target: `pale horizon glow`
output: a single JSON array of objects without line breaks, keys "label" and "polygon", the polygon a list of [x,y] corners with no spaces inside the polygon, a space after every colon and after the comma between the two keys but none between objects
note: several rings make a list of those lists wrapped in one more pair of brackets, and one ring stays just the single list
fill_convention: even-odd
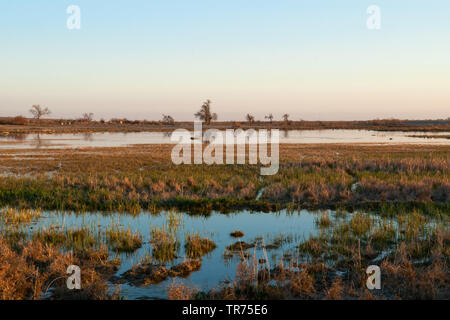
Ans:
[{"label": "pale horizon glow", "polygon": [[[345,1],[319,0],[241,1],[173,0],[167,1],[121,0],[113,1],[63,0],[26,0],[0,2],[0,116],[29,115],[28,110],[35,103],[52,109],[52,118],[75,118],[86,112],[93,112],[96,119],[121,118],[159,120],[162,114],[170,114],[177,120],[190,121],[204,100],[212,99],[214,112],[219,113],[219,120],[244,120],[246,113],[254,114],[259,121],[272,112],[277,120],[285,113],[289,113],[292,120],[361,120],[378,118],[425,119],[449,118],[450,113],[450,2],[443,0],[420,1],[416,0]],[[366,8],[375,3],[382,9],[381,30],[368,30]],[[72,4],[81,7],[81,30],[66,29],[67,7]]]}]

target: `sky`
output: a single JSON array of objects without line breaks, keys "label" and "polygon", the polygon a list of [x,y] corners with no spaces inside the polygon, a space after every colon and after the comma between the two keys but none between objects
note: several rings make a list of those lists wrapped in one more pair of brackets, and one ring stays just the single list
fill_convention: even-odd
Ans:
[{"label": "sky", "polygon": [[[177,120],[193,120],[193,115],[207,98],[213,101],[212,107],[221,120],[243,120],[248,112],[261,119],[270,112],[278,119],[285,113],[291,114],[291,120],[355,120],[380,118],[425,119],[450,118],[450,0],[341,0],[225,0],[69,0],[0,0],[0,116],[27,115],[32,104],[39,104],[52,110],[52,117],[80,117],[83,112],[93,112],[96,118],[161,119],[162,114],[170,114]],[[67,8],[71,5],[79,6],[81,14],[81,29],[67,29]],[[372,30],[367,27],[367,7],[377,5],[381,11],[380,30]]]}]

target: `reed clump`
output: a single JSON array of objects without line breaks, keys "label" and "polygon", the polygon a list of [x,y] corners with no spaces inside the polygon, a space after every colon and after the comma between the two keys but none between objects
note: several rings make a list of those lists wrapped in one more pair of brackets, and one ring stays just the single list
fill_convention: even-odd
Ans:
[{"label": "reed clump", "polygon": [[141,234],[137,231],[133,232],[130,226],[128,229],[124,229],[123,226],[118,226],[116,223],[109,228],[105,232],[106,240],[108,244],[114,251],[121,252],[133,252],[140,248],[143,242],[142,238],[143,238]]},{"label": "reed clump", "polygon": [[190,258],[199,258],[211,252],[216,248],[216,244],[211,239],[207,238],[201,238],[199,234],[195,233],[196,234],[187,234],[185,240],[185,249],[186,255]]},{"label": "reed clump", "polygon": [[101,248],[101,238],[93,226],[79,226],[72,228],[66,228],[56,225],[52,225],[48,227],[43,228],[32,234],[33,239],[44,243],[56,246],[61,246],[68,250],[81,251],[91,248]]},{"label": "reed clump", "polygon": [[0,221],[4,226],[11,225],[18,226],[16,225],[27,224],[38,221],[42,215],[42,211],[38,209],[22,209],[10,208],[6,207],[0,209]]},{"label": "reed clump", "polygon": [[171,300],[191,300],[198,294],[198,290],[185,285],[183,282],[174,280],[168,287],[168,299]]},{"label": "reed clump", "polygon": [[315,222],[317,226],[318,226],[321,228],[327,228],[331,226],[332,222],[332,221],[328,212],[329,211],[325,211],[325,212],[320,213],[319,219],[318,217]]},{"label": "reed clump", "polygon": [[178,252],[180,247],[180,243],[176,236],[176,234],[164,225],[163,227],[154,226],[151,230],[151,234],[150,241],[152,245],[152,255],[158,262],[163,263],[174,261],[177,257]]}]

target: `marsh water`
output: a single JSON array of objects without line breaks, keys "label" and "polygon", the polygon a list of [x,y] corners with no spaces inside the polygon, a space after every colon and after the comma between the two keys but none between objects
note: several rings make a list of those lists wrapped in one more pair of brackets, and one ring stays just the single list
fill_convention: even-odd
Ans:
[{"label": "marsh water", "polygon": [[[315,222],[319,214],[305,210],[290,212],[285,210],[277,213],[252,213],[248,211],[243,211],[231,214],[212,213],[208,216],[195,216],[179,213],[178,219],[179,223],[176,232],[176,237],[181,243],[176,260],[164,262],[164,266],[171,266],[187,260],[184,250],[185,235],[198,233],[202,237],[211,239],[215,242],[216,248],[208,254],[203,256],[200,270],[192,273],[189,277],[176,279],[184,282],[191,287],[206,290],[216,287],[225,281],[234,281],[237,267],[241,260],[241,256],[237,254],[232,257],[225,255],[227,251],[226,247],[238,241],[249,243],[258,242],[265,245],[266,251],[260,245],[248,250],[251,259],[267,259],[272,266],[282,259],[297,259],[297,247],[300,242],[316,234],[319,230]],[[83,226],[89,226],[102,232],[113,225],[121,225],[126,229],[130,228],[134,232],[138,231],[143,237],[143,246],[134,253],[120,253],[121,264],[116,276],[120,276],[146,257],[152,256],[152,246],[149,242],[152,228],[167,226],[171,215],[167,212],[155,213],[146,212],[136,215],[113,213],[108,214],[94,213],[76,214],[72,213],[44,212],[42,217],[27,229],[31,232],[40,229],[44,230],[55,226],[66,229],[71,229]],[[164,282],[143,287],[132,286],[126,283],[122,284],[120,289],[121,295],[129,299],[150,299],[167,298],[168,286],[174,279],[169,279]],[[231,238],[230,233],[236,230],[243,231],[245,235],[240,238]],[[111,252],[113,256],[117,254]]]},{"label": "marsh water", "polygon": [[[149,144],[173,144],[177,142],[172,141],[170,132],[148,132],[120,133],[114,132],[112,133],[94,133],[72,134],[33,134],[14,136],[0,136],[0,149],[54,148],[74,148],[97,147],[120,147],[132,145]],[[336,143],[384,144],[435,144],[450,145],[450,139],[446,139],[450,133],[446,132],[431,133],[427,132],[407,132],[393,131],[385,132],[365,130],[292,130],[280,131],[280,143],[297,144]]]},{"label": "marsh water", "polygon": [[[398,239],[413,224],[419,226],[421,231],[414,235],[421,237],[436,230],[448,230],[450,221],[446,215],[417,221],[413,213],[405,220],[403,216],[401,228],[400,220],[390,215],[356,211],[352,213],[340,210],[321,210],[317,211],[285,209],[277,212],[266,213],[243,210],[232,213],[211,212],[205,215],[196,215],[174,211],[151,212],[143,211],[138,214],[129,214],[116,212],[102,213],[84,213],[45,211],[32,222],[21,226],[19,231],[29,238],[40,233],[72,231],[88,230],[96,241],[87,246],[97,247],[105,245],[109,248],[110,258],[120,258],[120,264],[109,284],[111,291],[116,291],[119,286],[121,297],[132,300],[149,299],[168,299],[169,289],[174,282],[182,282],[189,288],[205,292],[235,283],[239,266],[243,262],[256,270],[268,269],[272,270],[280,265],[298,268],[301,263],[311,262],[311,257],[302,245],[307,241],[316,238],[326,239],[334,233],[347,228],[340,228],[345,225],[357,228],[353,232],[359,232],[360,227],[355,224],[366,223],[369,227],[364,235],[373,234],[380,230],[390,230],[390,225],[396,230],[394,236],[389,235],[390,239]],[[201,262],[200,268],[187,276],[169,278],[159,283],[133,283],[125,276],[130,270],[141,265],[163,266],[169,269],[191,259],[185,247],[188,237],[196,235],[201,239],[210,239],[217,245],[208,253],[203,252],[198,258]],[[104,236],[111,230],[127,230],[142,237],[142,246],[130,253],[121,253],[113,249]],[[153,232],[155,229],[172,234],[176,243],[175,256],[155,255],[157,249],[151,241],[156,239]],[[337,264],[340,256],[324,256],[323,262],[333,268],[335,273],[341,275],[347,273],[346,269],[340,269]],[[386,246],[372,259],[371,263],[379,262],[396,247],[395,242]],[[136,269],[136,275],[145,279],[149,277],[148,271]],[[78,246],[74,243],[70,243],[62,250],[71,250]],[[237,237],[233,232],[238,230],[244,233]],[[235,244],[235,250],[229,247]],[[252,245],[245,249],[245,244]],[[371,220],[363,219],[364,215]]]}]

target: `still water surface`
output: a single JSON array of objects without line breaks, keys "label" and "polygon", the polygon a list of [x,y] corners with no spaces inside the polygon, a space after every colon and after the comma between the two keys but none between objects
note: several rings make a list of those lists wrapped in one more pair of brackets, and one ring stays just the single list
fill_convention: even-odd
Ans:
[{"label": "still water surface", "polygon": [[[181,244],[177,259],[172,262],[166,262],[167,267],[182,262],[186,259],[184,250],[185,236],[189,233],[194,234],[198,232],[201,237],[207,237],[216,243],[216,249],[207,255],[203,256],[201,269],[193,273],[187,278],[177,280],[184,281],[188,285],[199,289],[206,290],[216,287],[223,281],[235,279],[236,269],[241,260],[238,254],[231,258],[225,257],[226,247],[238,241],[244,241],[251,244],[256,239],[267,246],[276,243],[281,244],[278,248],[267,249],[267,255],[271,265],[278,263],[284,254],[291,254],[294,259],[298,256],[297,247],[299,243],[313,235],[317,234],[318,230],[315,221],[319,215],[305,210],[292,212],[282,211],[275,213],[253,213],[245,211],[229,214],[213,213],[209,216],[193,216],[186,214],[180,214],[181,223],[177,229],[176,235]],[[94,213],[85,213],[81,214],[52,212],[45,212],[42,218],[32,226],[33,230],[46,229],[55,225],[66,229],[87,226],[103,231],[112,225],[121,225],[128,230],[129,226],[133,232],[139,231],[143,237],[144,245],[132,254],[120,253],[121,263],[120,268],[116,275],[119,276],[131,268],[147,256],[152,256],[152,247],[149,242],[151,228],[157,226],[162,227],[168,224],[169,215],[166,211],[158,214],[144,212],[136,216],[117,213],[108,214]],[[144,299],[167,298],[167,287],[174,279],[170,279],[159,284],[142,287],[137,287],[126,284],[121,284],[121,294],[129,299]],[[260,245],[248,251],[253,259],[254,253],[257,259],[264,258],[264,252]],[[241,238],[232,238],[229,233],[239,229],[246,234]]]},{"label": "still water surface", "polygon": [[[147,144],[173,144],[170,132],[138,132],[134,133],[107,133],[61,134],[31,134],[20,136],[4,136],[0,137],[0,149],[54,148],[109,147],[120,147],[132,145]],[[384,132],[365,130],[291,130],[287,131],[280,131],[280,143],[287,143],[292,144],[303,143],[307,144],[312,143],[352,143],[375,144],[437,144],[450,145],[450,140],[445,138],[433,138],[411,137],[416,135],[425,136],[449,136],[449,132],[430,133],[428,132],[402,132],[396,131]]]}]

